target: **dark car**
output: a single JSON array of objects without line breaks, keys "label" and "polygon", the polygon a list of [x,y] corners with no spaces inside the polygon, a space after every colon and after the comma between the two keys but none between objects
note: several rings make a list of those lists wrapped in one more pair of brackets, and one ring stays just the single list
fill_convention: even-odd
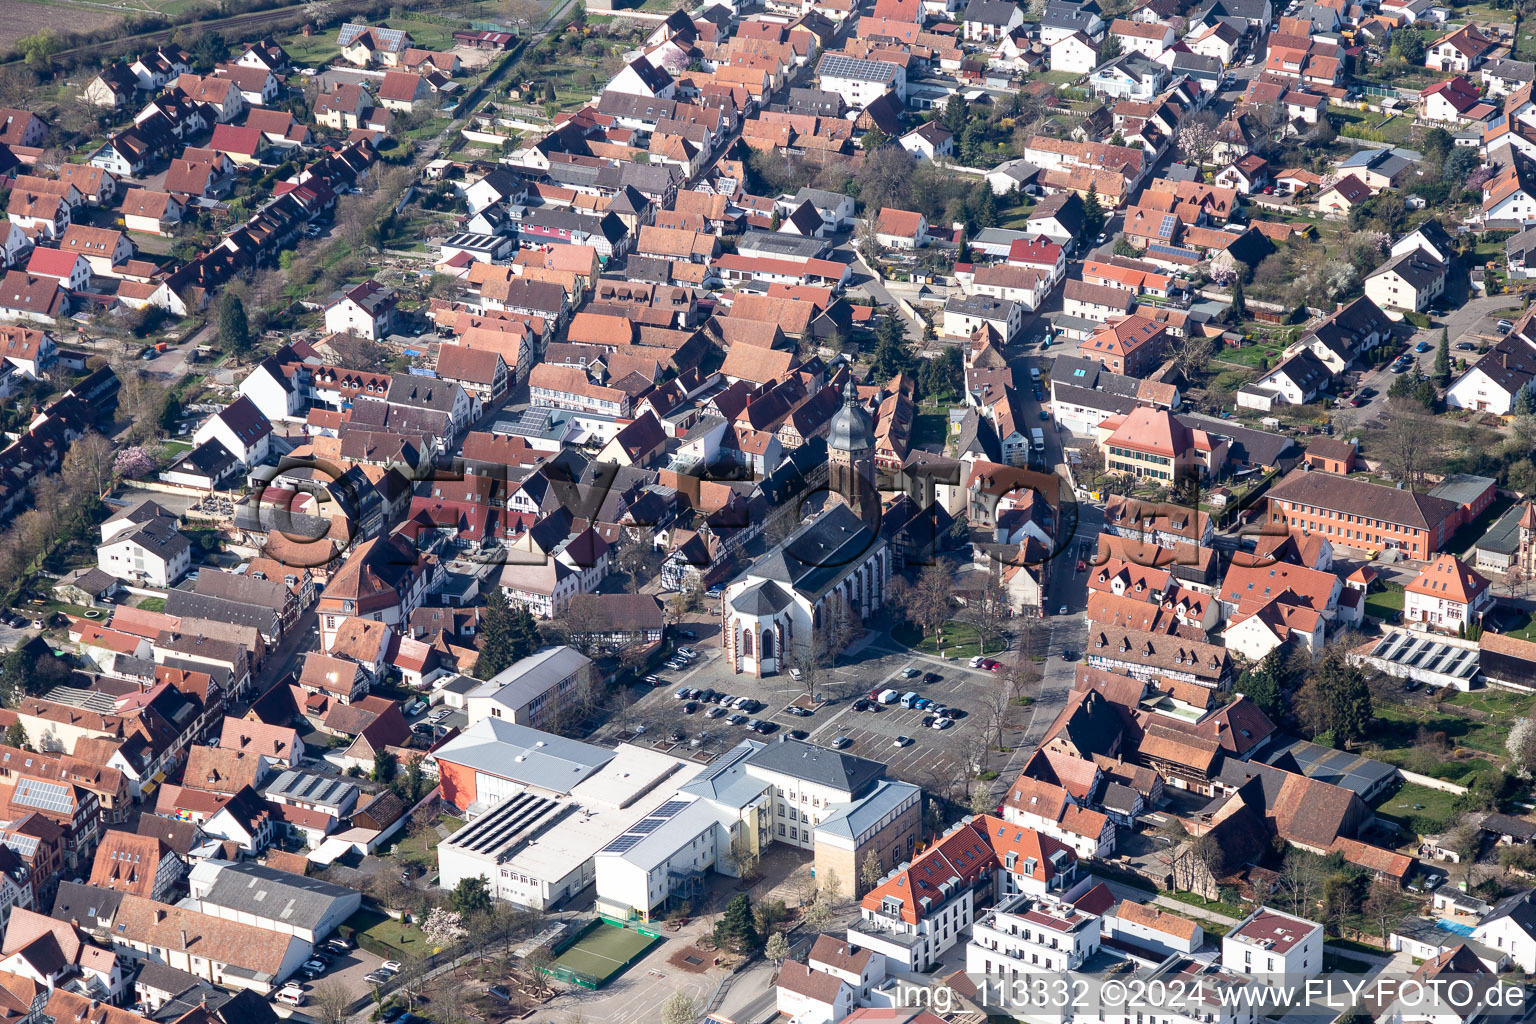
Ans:
[{"label": "dark car", "polygon": [[683,710],[685,714],[693,715],[699,709],[699,704],[690,700],[684,705]]},{"label": "dark car", "polygon": [[945,707],[940,713],[941,717],[947,718],[953,720],[957,720],[964,717],[966,713],[960,709],[952,707]]},{"label": "dark car", "polygon": [[804,730],[796,729],[794,730],[790,730],[787,735],[792,739],[797,740],[806,740],[810,734]]},{"label": "dark car", "polygon": [[681,742],[687,738],[687,735],[685,731],[681,729],[675,729],[671,732],[670,737],[673,742]]},{"label": "dark car", "polygon": [[943,677],[939,674],[934,672],[926,672],[923,677],[923,682],[927,684],[935,684],[942,681]]},{"label": "dark car", "polygon": [[867,711],[870,705],[869,701],[864,698],[860,698],[853,703],[852,708],[855,711]]}]

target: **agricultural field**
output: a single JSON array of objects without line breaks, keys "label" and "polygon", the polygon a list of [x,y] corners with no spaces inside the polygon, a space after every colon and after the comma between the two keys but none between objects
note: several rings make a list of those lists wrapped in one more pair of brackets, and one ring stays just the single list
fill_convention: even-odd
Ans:
[{"label": "agricultural field", "polygon": [[128,11],[108,4],[73,2],[66,0],[0,0],[0,50],[9,50],[22,38],[45,28],[51,28],[62,31],[89,31],[103,27],[117,20]]}]

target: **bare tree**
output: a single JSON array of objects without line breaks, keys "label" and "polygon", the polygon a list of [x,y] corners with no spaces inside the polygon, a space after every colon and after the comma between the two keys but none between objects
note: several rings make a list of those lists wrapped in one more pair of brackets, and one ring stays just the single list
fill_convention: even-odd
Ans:
[{"label": "bare tree", "polygon": [[1503,576],[1501,582],[1510,598],[1514,600],[1521,600],[1529,590],[1531,577],[1524,567],[1517,563],[1510,567]]},{"label": "bare tree", "polygon": [[1011,610],[1001,575],[1001,563],[999,558],[987,557],[987,569],[981,579],[979,590],[972,595],[966,618],[977,630],[980,654],[986,654],[989,642],[996,640],[1000,642],[1004,632],[1004,624]]},{"label": "bare tree", "polygon": [[1377,443],[1381,465],[1407,488],[1423,484],[1426,469],[1439,461],[1445,434],[1440,422],[1422,409],[1411,408],[1406,401],[1388,400],[1384,429]]},{"label": "bare tree", "polygon": [[1390,930],[1403,910],[1403,899],[1401,891],[1393,884],[1377,879],[1371,887],[1362,905],[1361,912],[1363,919],[1375,925],[1385,950]]},{"label": "bare tree", "polygon": [[313,993],[314,999],[313,1006],[310,1012],[321,1024],[345,1024],[349,1016],[349,1011],[354,999],[353,995],[339,983],[332,981],[316,988]]},{"label": "bare tree", "polygon": [[1290,899],[1293,913],[1299,916],[1306,916],[1315,908],[1322,888],[1323,880],[1316,858],[1293,850],[1288,852],[1279,874],[1279,887]]}]

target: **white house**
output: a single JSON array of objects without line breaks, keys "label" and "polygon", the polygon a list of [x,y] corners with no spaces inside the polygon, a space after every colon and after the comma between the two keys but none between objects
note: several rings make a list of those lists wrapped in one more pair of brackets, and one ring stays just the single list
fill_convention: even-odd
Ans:
[{"label": "white house", "polygon": [[274,357],[268,357],[255,367],[238,386],[238,393],[252,402],[255,406],[269,421],[273,421],[298,416],[305,405],[305,397],[285,373]]},{"label": "white house", "polygon": [[1239,407],[1269,411],[1276,402],[1297,405],[1302,405],[1313,401],[1332,379],[1332,372],[1309,349],[1302,349],[1251,383],[1240,388],[1237,394],[1237,403]]},{"label": "white house", "polygon": [[1095,42],[1081,32],[1073,32],[1051,44],[1049,49],[1051,70],[1077,74],[1088,74],[1099,64],[1099,47]]},{"label": "white house", "polygon": [[[835,53],[823,55],[817,69],[819,88],[839,94],[850,108],[860,110],[889,92],[893,92],[903,104],[906,98],[906,71],[903,66],[885,61],[859,59]],[[610,82],[610,89],[617,88]]]},{"label": "white house", "polygon": [[855,1004],[852,987],[838,976],[813,969],[794,960],[782,964],[777,981],[776,990],[777,1008],[780,1014],[800,1024],[835,1024],[850,1013]]},{"label": "white house", "polygon": [[1213,23],[1193,30],[1185,38],[1184,43],[1193,52],[1199,55],[1217,59],[1224,65],[1230,65],[1237,54],[1242,38],[1242,34],[1225,21],[1218,20]]},{"label": "white house", "polygon": [[217,440],[247,468],[262,464],[269,456],[273,430],[270,422],[249,398],[242,396],[219,412],[212,415],[194,432],[192,439],[194,446],[199,446],[210,440]]},{"label": "white house", "polygon": [[1508,334],[1450,385],[1446,393],[1446,404],[1451,407],[1491,412],[1500,415],[1509,415],[1520,391],[1531,387],[1536,378],[1536,347],[1523,336],[1523,325]]},{"label": "white house", "polygon": [[596,677],[592,661],[574,648],[562,645],[545,649],[512,664],[466,696],[465,704],[469,725],[491,716],[534,728],[555,727],[565,713],[585,703],[592,694]]},{"label": "white house", "polygon": [[642,56],[631,62],[608,82],[606,89],[613,92],[650,97],[656,99],[672,99],[675,95],[677,86],[673,76],[664,69],[655,65],[647,58]]},{"label": "white house", "polygon": [[1487,947],[1507,952],[1515,964],[1528,973],[1536,971],[1536,890],[1525,890],[1503,900],[1481,919],[1472,932],[1472,938]]},{"label": "white house", "polygon": [[952,133],[938,121],[929,121],[900,137],[899,143],[918,160],[952,156],[954,151],[954,138]]},{"label": "white house", "polygon": [[1149,23],[1124,19],[1114,19],[1109,30],[1109,37],[1119,41],[1124,53],[1138,53],[1155,60],[1174,43],[1175,37],[1172,27],[1161,23]]},{"label": "white house", "polygon": [[993,42],[1003,39],[1024,24],[1023,7],[1008,0],[970,0],[961,18],[964,40]]},{"label": "white house", "polygon": [[1385,311],[1399,311],[1422,312],[1444,293],[1447,274],[1445,264],[1422,250],[1415,247],[1392,257],[1365,277],[1364,294]]},{"label": "white house", "polygon": [[1323,925],[1260,905],[1223,937],[1221,964],[1227,969],[1241,975],[1284,975],[1291,979],[1307,979],[1323,972]]},{"label": "white house", "polygon": [[375,341],[381,340],[392,331],[396,314],[397,299],[396,292],[371,279],[336,295],[325,309],[325,328],[331,332],[352,334]]},{"label": "white house", "polygon": [[139,581],[166,588],[182,577],[190,567],[191,543],[177,528],[179,518],[147,498],[136,505],[113,514],[101,524],[101,542],[98,546],[98,567],[119,579]]},{"label": "white house", "polygon": [[1479,620],[1482,613],[1493,605],[1493,593],[1489,581],[1466,564],[1448,554],[1441,554],[1420,573],[1404,590],[1404,621],[1424,623],[1438,629],[1457,632]]},{"label": "white house", "polygon": [[299,938],[312,945],[319,942],[359,909],[362,895],[360,891],[250,862],[233,862],[205,858],[194,865],[188,876],[190,908],[212,916]]},{"label": "white house", "polygon": [[1203,945],[1205,937],[1204,929],[1196,922],[1190,919],[1135,900],[1125,899],[1114,910],[1101,919],[1101,931],[1104,938],[1119,938],[1132,945],[1167,955],[1193,953]]}]

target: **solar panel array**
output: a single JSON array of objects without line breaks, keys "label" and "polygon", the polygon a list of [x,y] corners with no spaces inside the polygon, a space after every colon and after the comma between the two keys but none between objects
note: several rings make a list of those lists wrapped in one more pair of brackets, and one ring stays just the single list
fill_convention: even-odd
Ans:
[{"label": "solar panel array", "polygon": [[818,69],[821,75],[839,78],[880,82],[887,81],[893,78],[895,65],[884,62],[865,60],[832,54],[823,57]]},{"label": "solar panel array", "polygon": [[33,779],[22,779],[17,784],[12,797],[13,802],[45,811],[62,814],[71,814],[75,806],[69,788],[60,784]]},{"label": "solar panel array", "polygon": [[509,849],[518,844],[518,840],[536,832],[562,810],[562,805],[555,800],[525,792],[514,795],[464,828],[452,838],[452,846],[465,851],[486,854]]},{"label": "solar panel array", "polygon": [[24,858],[30,858],[35,854],[40,840],[34,836],[12,833],[6,833],[2,841],[8,847]]},{"label": "solar panel array", "polygon": [[604,847],[600,852],[623,853],[633,848],[691,803],[686,800],[669,800],[658,807]]},{"label": "solar panel array", "polygon": [[1178,219],[1176,215],[1170,214],[1164,214],[1162,218],[1159,230],[1160,237],[1171,237],[1173,232],[1177,225]]}]

